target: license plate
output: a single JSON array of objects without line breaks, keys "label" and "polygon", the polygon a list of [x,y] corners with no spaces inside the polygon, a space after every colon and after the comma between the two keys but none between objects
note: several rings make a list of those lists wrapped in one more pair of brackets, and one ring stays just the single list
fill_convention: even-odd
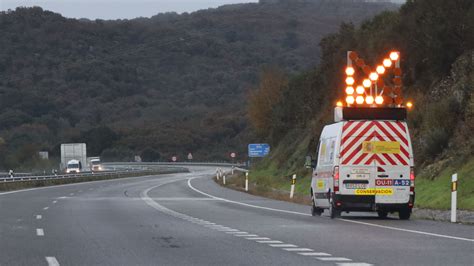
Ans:
[{"label": "license plate", "polygon": [[358,169],[353,169],[351,170],[351,174],[369,174],[369,169],[365,168],[360,168]]},{"label": "license plate", "polygon": [[345,188],[348,189],[365,189],[367,186],[367,184],[353,183],[347,183],[349,184],[345,184]]},{"label": "license plate", "polygon": [[353,178],[361,178],[368,179],[370,178],[370,174],[351,174],[350,177]]}]

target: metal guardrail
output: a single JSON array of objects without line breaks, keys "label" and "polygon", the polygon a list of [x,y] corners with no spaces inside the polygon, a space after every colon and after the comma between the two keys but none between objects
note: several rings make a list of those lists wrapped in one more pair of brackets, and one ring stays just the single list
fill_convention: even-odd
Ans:
[{"label": "metal guardrail", "polygon": [[204,162],[104,162],[103,165],[113,166],[116,165],[138,166],[157,165],[178,166],[222,166],[233,167],[231,166],[238,167],[244,167],[247,165],[243,164],[236,163]]},{"label": "metal guardrail", "polygon": [[112,171],[96,173],[89,172],[91,173],[73,174],[50,175],[37,176],[17,177],[9,178],[11,177],[0,177],[0,183],[14,182],[35,181],[45,181],[50,180],[65,179],[85,177],[91,177],[93,176],[98,177],[118,175],[122,175],[131,173],[148,172],[155,172],[151,170],[132,169],[134,170],[116,171]]}]

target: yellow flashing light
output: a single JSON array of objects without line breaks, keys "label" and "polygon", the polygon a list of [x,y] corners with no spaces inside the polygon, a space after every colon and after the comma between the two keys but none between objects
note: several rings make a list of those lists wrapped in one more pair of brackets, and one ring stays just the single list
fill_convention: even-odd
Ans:
[{"label": "yellow flashing light", "polygon": [[383,104],[384,99],[383,98],[382,96],[376,96],[375,99],[375,103],[379,105]]},{"label": "yellow flashing light", "polygon": [[354,94],[354,88],[351,86],[347,86],[345,91],[347,95],[351,95]]},{"label": "yellow flashing light", "polygon": [[369,78],[370,80],[375,81],[378,79],[379,75],[377,73],[373,72],[371,74],[370,72]]},{"label": "yellow flashing light", "polygon": [[391,52],[389,56],[392,61],[397,61],[399,58],[399,52],[393,51],[395,52]]},{"label": "yellow flashing light", "polygon": [[380,75],[381,75],[385,73],[385,67],[381,65],[379,65],[378,67],[377,65],[376,72]]},{"label": "yellow flashing light", "polygon": [[359,94],[364,94],[365,92],[365,90],[363,86],[357,86],[356,89],[356,93]]},{"label": "yellow flashing light", "polygon": [[367,96],[365,100],[367,104],[372,105],[374,102],[374,97],[369,95],[370,96]]},{"label": "yellow flashing light", "polygon": [[354,104],[355,100],[353,96],[347,96],[346,99],[346,103],[350,105],[353,104]]},{"label": "yellow flashing light", "polygon": [[389,59],[384,59],[383,62],[383,66],[386,68],[388,68],[392,66],[392,61]]},{"label": "yellow flashing light", "polygon": [[367,88],[371,87],[372,83],[369,79],[364,79],[363,82],[363,86]]},{"label": "yellow flashing light", "polygon": [[347,67],[345,71],[345,73],[349,76],[350,76],[354,75],[355,71],[353,67]]},{"label": "yellow flashing light", "polygon": [[346,81],[346,84],[350,86],[354,84],[355,81],[353,77],[347,77],[345,81]]},{"label": "yellow flashing light", "polygon": [[364,102],[364,97],[359,95],[359,96],[356,97],[356,103],[359,104],[363,104]]}]

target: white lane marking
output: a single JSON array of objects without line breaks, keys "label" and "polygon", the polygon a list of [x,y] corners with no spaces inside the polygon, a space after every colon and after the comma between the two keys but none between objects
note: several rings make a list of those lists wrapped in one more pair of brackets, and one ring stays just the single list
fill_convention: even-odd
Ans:
[{"label": "white lane marking", "polygon": [[317,259],[323,261],[350,261],[352,260],[347,258],[341,257],[319,257],[315,259]]},{"label": "white lane marking", "polygon": [[44,236],[44,230],[41,228],[37,228],[36,231],[37,236]]},{"label": "white lane marking", "polygon": [[353,223],[365,225],[377,227],[387,229],[393,230],[419,234],[433,236],[443,238],[458,240],[465,241],[474,242],[474,239],[465,238],[452,236],[433,233],[432,233],[421,231],[406,229],[394,227],[381,225],[364,222],[339,218],[338,220]]},{"label": "white lane marking", "polygon": [[262,241],[257,241],[258,243],[269,244],[279,244],[283,243],[282,241],[272,240],[260,240]]},{"label": "white lane marking", "polygon": [[42,215],[36,215],[36,219],[38,220],[42,219]]},{"label": "white lane marking", "polygon": [[232,231],[230,232],[225,232],[228,234],[238,235],[241,234],[239,235],[245,234],[243,235],[249,234],[247,232],[237,231]]},{"label": "white lane marking", "polygon": [[56,258],[54,257],[45,257],[46,260],[48,264],[48,266],[58,266],[60,265]]},{"label": "white lane marking", "polygon": [[183,197],[155,197],[154,200],[163,201],[214,201],[217,199],[208,198],[210,197],[202,198],[201,198]]},{"label": "white lane marking", "polygon": [[[465,241],[474,242],[474,239],[458,237],[447,235],[432,233],[421,231],[400,228],[396,227],[380,225],[371,223],[352,220],[345,219],[341,218],[337,218],[337,220],[364,225],[382,228],[386,229],[406,232],[432,236],[437,237],[458,240]],[[299,215],[306,216],[311,216],[311,214],[304,213],[285,210],[266,207],[244,203],[214,196],[210,194],[201,191],[197,189],[192,186],[191,181],[198,177],[193,177],[188,180],[188,187],[197,192],[208,197],[226,202],[254,208],[267,210],[279,212]]]},{"label": "white lane marking", "polygon": [[270,244],[269,246],[273,247],[286,248],[296,248],[297,246],[298,245],[290,244]]},{"label": "white lane marking", "polygon": [[48,207],[44,207],[43,210],[48,210],[50,208]]},{"label": "white lane marking", "polygon": [[373,264],[366,263],[354,262],[346,262],[342,263],[336,263],[336,265],[341,266],[373,266]]},{"label": "white lane marking", "polygon": [[51,203],[56,204],[57,202],[57,200],[55,200]]},{"label": "white lane marking", "polygon": [[252,240],[270,240],[270,238],[266,237],[249,237],[245,239]]},{"label": "white lane marking", "polygon": [[331,254],[320,252],[300,252],[302,253],[297,253],[304,256],[331,256]]},{"label": "white lane marking", "polygon": [[254,234],[250,234],[240,235],[241,234],[235,236],[244,237],[256,237],[259,235]]},{"label": "white lane marking", "polygon": [[66,199],[68,197],[65,196],[61,196],[63,197],[59,197],[58,199]]},{"label": "white lane marking", "polygon": [[73,193],[68,194],[71,196],[72,196],[75,194]]},{"label": "white lane marking", "polygon": [[305,248],[284,248],[284,250],[288,251],[303,252],[310,252],[314,251],[313,249]]}]

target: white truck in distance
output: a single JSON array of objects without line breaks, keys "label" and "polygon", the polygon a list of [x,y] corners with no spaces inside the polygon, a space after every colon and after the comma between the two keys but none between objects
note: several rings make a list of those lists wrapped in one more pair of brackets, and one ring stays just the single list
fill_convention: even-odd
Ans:
[{"label": "white truck in distance", "polygon": [[89,161],[90,170],[93,172],[101,171],[103,170],[102,167],[101,162],[99,157],[90,157],[90,163]]},{"label": "white truck in distance", "polygon": [[331,219],[339,216],[341,212],[364,211],[376,211],[381,218],[385,218],[389,213],[398,212],[400,219],[409,219],[415,198],[414,185],[415,178],[412,146],[406,121],[406,110],[402,108],[348,108],[336,107],[336,123],[325,126],[321,134],[315,161],[309,155],[305,166],[313,168],[311,188],[312,208],[312,215],[321,215],[324,209],[328,209]]},{"label": "white truck in distance", "polygon": [[73,159],[73,160],[68,161],[66,169],[66,172],[67,174],[72,173],[80,173],[82,169],[82,165],[80,161],[78,160]]},{"label": "white truck in distance", "polygon": [[86,144],[84,143],[70,143],[66,144],[61,144],[61,162],[60,167],[61,171],[65,172],[67,168],[67,166],[71,160],[77,160],[79,163],[80,167],[80,171],[82,171],[82,168],[86,166],[87,164],[87,159]]}]

